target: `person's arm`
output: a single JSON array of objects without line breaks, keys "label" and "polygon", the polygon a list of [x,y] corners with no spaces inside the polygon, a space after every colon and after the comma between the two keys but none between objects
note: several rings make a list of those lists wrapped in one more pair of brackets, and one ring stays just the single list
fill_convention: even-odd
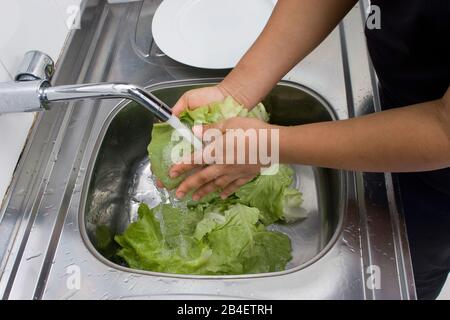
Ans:
[{"label": "person's arm", "polygon": [[383,172],[397,172],[424,171],[450,167],[450,87],[443,98],[438,100],[407,107],[395,109],[348,120],[313,124],[293,127],[285,127],[280,130],[280,158],[281,162],[309,164],[316,166],[360,171]]},{"label": "person's arm", "polygon": [[[315,166],[356,171],[377,172],[404,172],[433,170],[450,167],[450,87],[442,99],[416,105],[345,120],[288,127],[269,125],[255,119],[243,118],[233,118],[217,124],[206,126],[219,129],[224,133],[229,129],[239,128],[248,129],[279,129],[280,163],[296,163]],[[213,191],[220,190],[223,197],[229,196],[258,173],[260,167],[253,165],[220,165],[214,164],[188,177],[178,188],[176,196],[181,197],[195,189],[194,199],[198,199]],[[171,173],[179,175],[200,165],[194,164],[179,164],[172,167]]]},{"label": "person's arm", "polygon": [[320,44],[357,2],[357,0],[279,0],[264,30],[253,45],[227,77],[217,86],[197,89],[189,91],[180,98],[173,108],[173,113],[177,115],[186,108],[193,108],[222,100],[227,96],[231,96],[240,103],[250,108],[258,104],[286,73]]},{"label": "person's arm", "polygon": [[283,76],[322,42],[356,3],[356,0],[279,0],[270,19],[260,36],[239,63],[220,85],[227,92],[231,93],[233,97],[246,106],[252,107],[261,101]]}]

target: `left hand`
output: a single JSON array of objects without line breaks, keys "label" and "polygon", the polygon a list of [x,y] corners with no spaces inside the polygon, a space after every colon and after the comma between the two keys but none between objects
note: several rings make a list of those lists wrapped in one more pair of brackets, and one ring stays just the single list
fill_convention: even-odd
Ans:
[{"label": "left hand", "polygon": [[[199,200],[208,194],[216,191],[220,191],[220,196],[224,199],[230,195],[259,174],[263,166],[258,158],[254,164],[248,164],[250,145],[257,146],[256,153],[258,151],[259,145],[258,140],[260,135],[244,135],[246,138],[245,145],[245,164],[221,164],[215,163],[207,160],[205,154],[206,148],[204,148],[200,159],[194,155],[189,160],[182,163],[173,165],[169,172],[169,176],[174,178],[195,169],[196,170],[180,184],[176,192],[176,196],[181,199],[194,189],[193,200]],[[214,138],[212,144],[218,145],[218,141],[222,138],[223,148],[223,163],[227,157],[226,151],[233,150],[235,160],[237,155],[237,149],[235,141],[228,141],[234,139],[225,139],[228,135],[225,133],[232,131],[229,129],[242,129],[246,132],[250,129],[265,129],[271,129],[273,126],[259,120],[251,118],[245,118],[235,117],[216,124],[200,126],[193,128],[194,133],[200,138],[205,139],[204,133],[209,129],[215,129],[218,134]],[[268,143],[270,146],[270,134],[268,134]],[[239,152],[243,152],[242,148]],[[251,152],[255,152],[253,148]]]}]

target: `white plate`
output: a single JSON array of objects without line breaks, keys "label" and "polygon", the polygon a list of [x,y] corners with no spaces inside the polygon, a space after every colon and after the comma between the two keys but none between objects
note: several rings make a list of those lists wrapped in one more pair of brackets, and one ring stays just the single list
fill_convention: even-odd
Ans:
[{"label": "white plate", "polygon": [[260,34],[268,20],[276,3],[276,0],[164,0],[155,13],[152,25],[153,35],[157,45],[167,55],[173,59],[185,64],[197,67],[213,69],[233,68]]}]

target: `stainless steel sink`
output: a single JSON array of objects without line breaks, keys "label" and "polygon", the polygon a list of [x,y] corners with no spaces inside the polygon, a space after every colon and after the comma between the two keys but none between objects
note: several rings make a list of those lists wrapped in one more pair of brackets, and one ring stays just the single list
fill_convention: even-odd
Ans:
[{"label": "stainless steel sink", "polygon": [[[301,166],[297,166],[297,185],[305,193],[304,207],[311,212],[307,219],[291,226],[275,226],[290,235],[294,245],[294,258],[286,271],[268,274],[209,277],[152,273],[129,269],[109,259],[108,249],[96,242],[95,232],[100,225],[104,232],[119,233],[133,220],[137,202],[144,200],[151,203],[148,191],[153,187],[147,178],[149,174],[146,152],[154,119],[142,108],[126,101],[117,100],[71,102],[38,115],[0,212],[0,299],[111,299],[196,297],[282,299],[415,299],[414,284],[403,218],[397,209],[390,174],[371,174],[360,172],[345,172]],[[116,4],[107,1],[87,0],[80,29],[72,32],[58,64],[52,85],[100,82],[126,82],[145,87],[170,105],[187,89],[214,83],[227,74],[229,70],[204,70],[183,65],[165,56],[153,42],[151,30],[152,16],[161,0],[122,1]],[[363,31],[363,5],[354,8],[345,19],[316,50],[291,70],[265,101],[274,122],[286,125],[345,119],[378,111],[377,83],[367,54]]]},{"label": "stainless steel sink", "polygon": [[[84,222],[82,226],[82,234],[87,236],[86,243],[94,254],[100,259],[113,267],[122,268],[108,260],[115,248],[113,236],[122,233],[130,223],[136,219],[138,205],[143,201],[153,207],[162,201],[153,182],[146,147],[150,141],[153,121],[156,121],[152,114],[137,104],[125,102],[119,105],[106,121],[98,142],[99,149],[95,151],[88,169],[88,178],[83,189],[83,198],[87,201],[80,213]],[[338,223],[343,216],[345,193],[345,175],[340,171],[298,165],[294,165],[295,174],[295,186],[304,194],[304,202],[302,206],[308,213],[307,219],[291,224],[274,224],[270,228],[286,233],[292,241],[293,258],[287,267],[288,271],[298,270],[318,255],[324,249],[338,229]],[[329,104],[314,92],[304,87],[287,82],[283,82],[276,87],[264,101],[274,123],[281,125],[293,125],[332,120],[336,118]],[[153,95],[172,106],[185,91],[198,87],[211,84],[203,81],[174,82],[152,90]],[[105,233],[110,240],[105,246]],[[102,241],[97,240],[99,231],[102,236]],[[131,272],[140,272],[137,270],[127,270]]]}]

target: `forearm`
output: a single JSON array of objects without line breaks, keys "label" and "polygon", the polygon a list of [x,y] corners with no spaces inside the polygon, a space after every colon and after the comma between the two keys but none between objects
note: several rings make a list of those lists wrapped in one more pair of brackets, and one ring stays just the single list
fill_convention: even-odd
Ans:
[{"label": "forearm", "polygon": [[256,105],[287,72],[319,45],[353,6],[358,1],[354,0],[317,0],[313,1],[307,0],[279,0],[267,25],[258,39],[232,72],[226,78],[221,85],[225,92],[232,95],[241,103],[249,107]]},{"label": "forearm", "polygon": [[316,166],[358,171],[377,172],[399,172],[422,171],[450,167],[450,106],[444,104],[444,99],[422,104],[383,112],[349,120],[313,124],[294,127],[282,128],[280,132],[280,162],[306,164]]}]

